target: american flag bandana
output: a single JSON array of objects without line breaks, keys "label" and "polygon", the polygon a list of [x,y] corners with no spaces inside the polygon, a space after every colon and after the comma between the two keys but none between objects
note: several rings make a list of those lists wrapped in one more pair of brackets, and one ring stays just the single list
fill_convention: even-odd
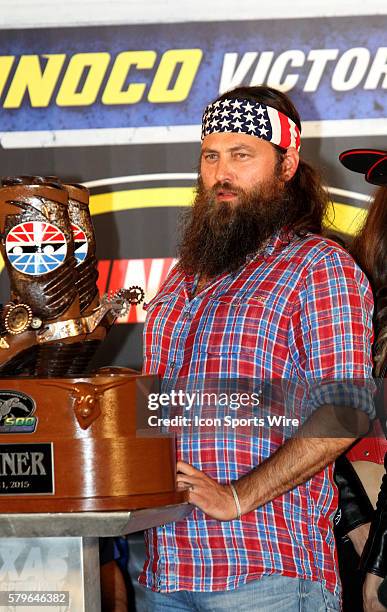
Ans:
[{"label": "american flag bandana", "polygon": [[245,133],[266,140],[283,148],[294,147],[298,150],[300,149],[300,131],[296,124],[286,115],[274,108],[261,103],[254,103],[249,100],[241,98],[218,100],[207,106],[203,114],[201,139],[212,133]]}]

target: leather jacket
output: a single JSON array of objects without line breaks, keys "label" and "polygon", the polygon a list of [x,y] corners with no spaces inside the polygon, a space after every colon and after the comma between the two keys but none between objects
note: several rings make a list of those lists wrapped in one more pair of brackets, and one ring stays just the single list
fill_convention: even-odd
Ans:
[{"label": "leather jacket", "polygon": [[[372,573],[384,578],[387,576],[387,472],[383,477],[381,487],[378,498],[376,511],[373,519],[371,523],[370,532],[361,558],[360,565],[361,569],[366,573]],[[387,470],[387,453],[384,462],[385,469]]]},{"label": "leather jacket", "polygon": [[334,520],[336,536],[344,538],[352,530],[361,525],[371,522],[374,516],[374,509],[369,499],[360,479],[357,474],[352,465],[345,455],[341,455],[335,462],[334,478],[338,489],[339,497],[338,508]]},{"label": "leather jacket", "polygon": [[[371,524],[369,537],[365,546],[361,560],[361,566],[364,571],[383,577],[387,577],[387,473],[382,478],[382,483],[378,498],[376,512]],[[378,293],[377,300],[378,307],[377,312],[376,323],[380,330],[375,345],[375,375],[380,379],[379,400],[379,415],[386,432],[387,396],[387,287],[383,287]],[[387,453],[384,459],[384,466],[387,471]]]},{"label": "leather jacket", "polygon": [[[343,455],[337,459],[335,469],[335,478],[339,491],[339,509],[335,518],[336,534],[342,536],[358,526],[371,521],[370,533],[361,558],[360,566],[363,571],[383,577],[387,576],[387,453],[384,458],[386,473],[383,477],[377,503],[376,511],[373,510],[359,478],[349,461]],[[377,413],[386,434],[387,398],[387,286],[378,291],[376,325],[379,330],[374,347],[375,361],[375,375],[379,382],[379,388],[376,401]],[[368,503],[363,496],[367,497]]]}]

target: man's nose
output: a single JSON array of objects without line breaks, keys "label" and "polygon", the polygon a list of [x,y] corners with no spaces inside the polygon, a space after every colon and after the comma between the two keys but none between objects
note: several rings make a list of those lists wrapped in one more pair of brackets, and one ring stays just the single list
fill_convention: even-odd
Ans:
[{"label": "man's nose", "polygon": [[217,162],[216,169],[215,177],[216,181],[222,183],[226,181],[233,182],[234,177],[235,179],[233,168],[230,160],[228,160],[224,157],[220,157]]}]

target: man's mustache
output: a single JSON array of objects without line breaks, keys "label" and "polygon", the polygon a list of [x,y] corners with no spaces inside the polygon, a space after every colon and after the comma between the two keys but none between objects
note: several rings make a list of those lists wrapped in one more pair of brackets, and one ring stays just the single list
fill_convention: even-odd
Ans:
[{"label": "man's mustache", "polygon": [[223,182],[218,182],[213,185],[210,189],[206,190],[206,195],[211,198],[223,192],[227,192],[236,195],[242,195],[243,197],[247,193],[241,188],[228,181],[221,181]]}]

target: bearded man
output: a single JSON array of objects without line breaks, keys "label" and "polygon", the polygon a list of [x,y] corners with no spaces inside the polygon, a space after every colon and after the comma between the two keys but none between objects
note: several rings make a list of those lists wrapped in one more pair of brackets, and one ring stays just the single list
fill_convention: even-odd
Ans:
[{"label": "bearded man", "polygon": [[[182,379],[284,380],[316,384],[313,393],[299,403],[328,416],[349,409],[359,420],[364,413],[372,416],[372,394],[365,381],[371,377],[372,295],[364,275],[342,248],[320,235],[328,198],[315,171],[299,157],[301,121],[288,96],[268,87],[238,88],[221,96],[207,107],[203,116],[202,145],[197,195],[184,231],[179,261],[148,308],[144,334],[144,373],[160,375],[170,390]],[[178,487],[189,487],[189,500],[195,508],[186,519],[147,532],[147,559],[139,582],[147,586],[148,610],[257,611],[340,610],[340,591],[331,522],[337,503],[332,477],[332,461],[351,444],[356,435],[346,436],[339,435],[282,437],[275,431],[259,436],[182,433],[177,437]],[[345,380],[351,385],[332,384]]]}]

